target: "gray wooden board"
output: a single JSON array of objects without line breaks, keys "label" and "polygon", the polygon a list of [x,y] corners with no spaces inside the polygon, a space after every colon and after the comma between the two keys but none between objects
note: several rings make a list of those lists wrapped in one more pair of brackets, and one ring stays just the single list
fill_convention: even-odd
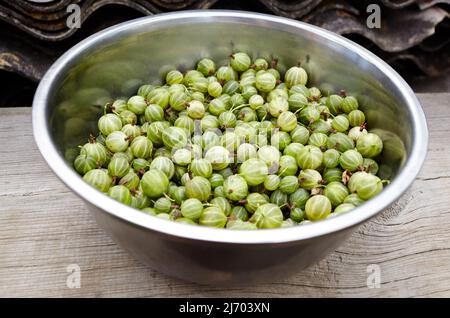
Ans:
[{"label": "gray wooden board", "polygon": [[[426,113],[430,132],[430,142],[427,160],[419,176],[407,193],[391,208],[359,228],[345,244],[316,265],[287,279],[245,288],[224,288],[220,286],[201,286],[170,278],[151,269],[135,260],[119,247],[98,227],[81,200],[63,185],[45,164],[35,145],[32,134],[30,108],[0,108],[0,296],[5,297],[168,297],[242,297],[328,296],[373,297],[381,296],[396,297],[450,297],[450,94],[419,94]],[[71,264],[79,264],[81,271],[81,288],[68,288],[66,282],[69,275],[66,268]],[[379,266],[381,282],[379,288],[368,288],[367,282],[372,264]]]}]

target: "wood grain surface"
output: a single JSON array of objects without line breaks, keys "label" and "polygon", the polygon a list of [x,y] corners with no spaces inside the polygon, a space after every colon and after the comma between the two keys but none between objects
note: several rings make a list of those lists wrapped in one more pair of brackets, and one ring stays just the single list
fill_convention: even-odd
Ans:
[{"label": "wood grain surface", "polygon": [[[161,274],[138,262],[121,249],[98,227],[81,200],[63,185],[46,165],[36,147],[32,134],[30,108],[9,108],[0,110],[0,297],[233,297],[247,296],[258,297],[324,297],[450,297],[450,94],[419,94],[426,113],[430,132],[429,152],[426,162],[419,176],[410,189],[394,206],[363,226],[341,247],[316,265],[289,278],[271,283],[247,287],[223,288],[219,286],[201,286],[174,279]],[[81,288],[68,288],[66,282],[69,275],[66,267],[77,263],[81,270]],[[369,288],[367,282],[372,264],[380,267],[380,288]]]}]

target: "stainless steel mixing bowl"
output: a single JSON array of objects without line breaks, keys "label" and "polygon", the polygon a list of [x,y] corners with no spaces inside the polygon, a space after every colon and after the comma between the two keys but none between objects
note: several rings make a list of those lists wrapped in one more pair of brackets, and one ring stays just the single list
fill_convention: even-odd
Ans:
[{"label": "stainless steel mixing bowl", "polygon": [[[157,270],[182,279],[203,283],[229,283],[272,280],[298,271],[316,262],[338,246],[362,223],[381,212],[399,198],[412,183],[423,163],[426,154],[428,133],[425,118],[420,105],[411,89],[399,75],[381,60],[363,48],[344,38],[308,24],[267,15],[230,11],[187,11],[142,18],[111,27],[86,39],[61,56],[48,71],[39,86],[33,104],[33,128],[36,141],[43,156],[56,175],[70,188],[84,200],[100,226],[107,230],[118,243],[142,261]],[[385,147],[382,156],[381,174],[394,180],[382,193],[347,214],[308,225],[289,228],[253,231],[233,231],[180,224],[153,217],[115,201],[86,184],[70,165],[79,145],[85,143],[88,132],[95,132],[97,119],[105,102],[114,97],[131,95],[140,84],[160,81],[160,74],[173,67],[184,68],[193,67],[196,60],[207,56],[219,61],[227,59],[230,53],[238,50],[245,50],[255,56],[276,57],[281,65],[290,66],[300,61],[310,74],[310,85],[315,85],[328,92],[338,92],[341,88],[357,96],[370,124],[383,138]]]}]

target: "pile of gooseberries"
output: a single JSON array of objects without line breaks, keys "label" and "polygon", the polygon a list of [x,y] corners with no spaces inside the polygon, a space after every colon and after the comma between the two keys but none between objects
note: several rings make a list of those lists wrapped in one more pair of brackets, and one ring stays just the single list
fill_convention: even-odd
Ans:
[{"label": "pile of gooseberries", "polygon": [[218,66],[209,58],[200,59],[194,69],[183,72],[173,69],[166,73],[162,85],[145,84],[140,87],[134,97],[116,99],[105,105],[103,114],[98,120],[98,134],[92,134],[74,161],[74,167],[87,183],[120,202],[160,218],[194,225],[243,230],[285,227],[321,220],[349,211],[380,193],[387,180],[381,180],[377,175],[379,169],[378,162],[384,144],[378,135],[367,130],[366,116],[359,106],[358,99],[345,93],[323,95],[317,87],[307,87],[308,73],[300,66],[292,66],[282,75],[275,60],[269,61],[263,58],[253,59],[243,51],[231,55],[227,65]]}]

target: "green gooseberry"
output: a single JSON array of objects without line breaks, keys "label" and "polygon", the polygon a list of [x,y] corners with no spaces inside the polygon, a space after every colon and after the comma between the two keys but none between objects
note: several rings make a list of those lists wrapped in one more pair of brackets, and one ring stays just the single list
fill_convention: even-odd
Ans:
[{"label": "green gooseberry", "polygon": [[189,169],[195,177],[196,176],[200,176],[206,178],[210,178],[212,174],[213,170],[213,168],[211,164],[208,160],[200,158],[201,159],[196,159],[192,160],[191,165],[190,163]]},{"label": "green gooseberry", "polygon": [[157,214],[154,208],[148,207],[141,209],[141,211],[146,213],[147,214],[154,216],[158,215]]},{"label": "green gooseberry", "polygon": [[127,102],[127,106],[128,110],[129,110],[137,115],[143,114],[144,113],[146,108],[147,108],[147,103],[144,97],[138,95],[130,97]]},{"label": "green gooseberry", "polygon": [[253,109],[255,110],[259,108],[260,107],[262,107],[265,102],[263,97],[261,95],[255,94],[256,95],[252,95],[249,99],[249,106]]},{"label": "green gooseberry", "polygon": [[139,185],[140,181],[139,177],[133,170],[129,170],[129,172],[119,180],[119,185],[123,185],[129,189],[137,189]]},{"label": "green gooseberry", "polygon": [[115,200],[127,205],[131,205],[132,198],[131,195],[130,190],[126,187],[122,185],[115,185],[109,189],[108,194],[111,198],[115,199]]},{"label": "green gooseberry", "polygon": [[295,207],[290,210],[289,218],[294,221],[296,222],[300,222],[304,220],[305,216],[305,214],[304,210],[298,207]]},{"label": "green gooseberry", "polygon": [[356,206],[350,203],[343,203],[337,206],[336,206],[333,212],[333,214],[341,214],[347,212],[356,208]]},{"label": "green gooseberry", "polygon": [[105,169],[93,169],[89,171],[83,176],[83,180],[85,181],[92,186],[103,192],[108,192],[112,184],[112,178],[110,177]]},{"label": "green gooseberry", "polygon": [[299,143],[304,145],[307,143],[310,136],[310,132],[309,131],[306,127],[300,125],[296,125],[298,126],[291,132],[291,141],[294,143]]},{"label": "green gooseberry", "polygon": [[380,137],[377,135],[373,133],[368,133],[359,137],[357,141],[356,142],[356,148],[361,155],[368,158],[372,158],[375,157],[381,153],[383,149],[383,143]]},{"label": "green gooseberry", "polygon": [[236,154],[236,158],[238,163],[240,163],[244,162],[249,159],[256,158],[257,158],[257,148],[253,145],[249,143],[243,143],[238,146]]},{"label": "green gooseberry", "polygon": [[148,160],[141,158],[136,158],[131,162],[131,166],[134,168],[132,169],[138,173],[144,174],[150,167],[150,162],[148,162]]},{"label": "green gooseberry", "polygon": [[186,224],[193,225],[199,225],[196,222],[188,218],[180,217],[179,217],[175,219],[175,222]]},{"label": "green gooseberry", "polygon": [[148,197],[153,198],[157,198],[161,196],[168,191],[169,180],[166,174],[160,170],[152,168],[143,175],[140,183],[143,191]]},{"label": "green gooseberry", "polygon": [[296,111],[305,107],[308,105],[308,100],[306,96],[301,93],[294,93],[289,96],[288,99],[289,108],[292,110]]},{"label": "green gooseberry", "polygon": [[281,130],[287,132],[293,131],[297,126],[297,118],[294,113],[293,113],[289,111],[284,111],[286,112],[283,112],[278,116],[277,123]]},{"label": "green gooseberry", "polygon": [[354,143],[352,139],[347,135],[343,133],[339,132],[331,134],[328,137],[327,143],[327,147],[330,149],[335,149],[340,152],[344,152],[346,151],[354,148]]},{"label": "green gooseberry", "polygon": [[308,76],[305,70],[301,67],[297,66],[293,66],[287,70],[285,74],[284,81],[287,87],[290,88],[295,85],[299,84],[300,85],[304,85],[306,84],[308,80]]},{"label": "green gooseberry", "polygon": [[358,171],[354,173],[353,173],[348,181],[347,185],[349,190],[351,193],[355,193],[356,191],[357,184],[361,182],[364,182],[364,177],[367,176],[368,173],[364,171]]},{"label": "green gooseberry", "polygon": [[285,193],[278,189],[274,191],[273,191],[271,195],[270,196],[270,202],[280,207],[285,206],[288,202],[288,194]]},{"label": "green gooseberry", "polygon": [[110,151],[115,152],[122,152],[126,150],[127,150],[129,143],[129,139],[126,134],[121,131],[114,131],[107,136],[105,142],[106,146]]},{"label": "green gooseberry", "polygon": [[310,193],[306,190],[302,188],[298,188],[296,191],[289,195],[288,200],[289,203],[291,207],[297,208],[301,208],[303,209],[306,203],[310,196]]},{"label": "green gooseberry", "polygon": [[216,75],[216,76],[219,82],[220,81],[226,82],[230,80],[238,80],[238,74],[232,67],[228,66],[222,66],[217,70]]},{"label": "green gooseberry", "polygon": [[343,99],[341,96],[333,94],[333,95],[328,96],[325,103],[329,110],[331,114],[336,115],[341,111],[341,107],[343,100]]},{"label": "green gooseberry", "polygon": [[199,219],[202,214],[203,210],[203,205],[201,201],[195,198],[190,198],[182,202],[180,209],[181,213],[183,217],[195,220]]},{"label": "green gooseberry", "polygon": [[142,132],[140,126],[136,125],[127,124],[122,127],[121,131],[125,133],[129,139],[132,139],[141,136]]},{"label": "green gooseberry", "polygon": [[269,173],[276,173],[278,170],[279,166],[279,162],[281,155],[279,151],[276,147],[270,145],[266,145],[259,148],[258,153],[258,158],[266,163],[266,164],[269,168]]},{"label": "green gooseberry", "polygon": [[281,151],[283,151],[291,142],[291,138],[289,134],[287,132],[283,131],[276,131],[272,134],[271,139],[271,145],[277,148]]},{"label": "green gooseberry", "polygon": [[173,154],[172,158],[174,163],[181,166],[186,166],[190,164],[192,160],[192,153],[190,150],[183,148],[179,149],[177,149]]},{"label": "green gooseberry", "polygon": [[210,205],[215,206],[221,209],[223,213],[227,216],[229,216],[232,208],[229,202],[226,198],[222,197],[216,197],[218,198],[214,198],[210,201]]},{"label": "green gooseberry", "polygon": [[349,192],[346,186],[340,182],[336,181],[328,183],[328,184],[325,188],[323,193],[330,201],[333,207],[335,207],[343,203],[344,199],[348,196]]},{"label": "green gooseberry", "polygon": [[343,169],[348,170],[353,172],[360,168],[363,164],[363,159],[362,155],[358,151],[354,149],[350,149],[341,154],[340,158],[339,159],[340,165]]},{"label": "green gooseberry", "polygon": [[200,140],[200,144],[202,147],[206,152],[211,148],[218,146],[221,144],[221,139],[216,131],[210,130],[208,131],[207,131],[201,135],[194,135],[193,140],[193,142],[197,143],[198,142],[194,139],[199,138],[198,140]]},{"label": "green gooseberry", "polygon": [[246,181],[242,176],[238,175],[232,175],[225,179],[223,186],[223,190],[227,198],[233,201],[238,201],[243,199],[247,197],[248,191],[248,186]]},{"label": "green gooseberry", "polygon": [[344,132],[348,130],[349,128],[349,119],[347,119],[347,117],[343,115],[337,115],[339,116],[334,117],[332,121],[331,125],[334,130],[338,132]]},{"label": "green gooseberry", "polygon": [[214,189],[213,196],[216,197],[225,197],[225,192],[224,194],[223,186],[219,186],[215,188]]},{"label": "green gooseberry", "polygon": [[311,145],[316,147],[320,149],[321,150],[325,150],[327,145],[328,137],[326,134],[317,132],[315,132],[311,134],[308,140],[308,145]]},{"label": "green gooseberry", "polygon": [[294,159],[296,158],[298,153],[304,146],[304,145],[299,143],[293,142],[292,142],[288,145],[287,145],[283,152],[284,155],[287,156],[293,157]]},{"label": "green gooseberry", "polygon": [[269,170],[265,162],[259,159],[255,158],[251,158],[242,163],[239,169],[239,173],[244,178],[248,185],[253,186],[263,183],[269,172]]},{"label": "green gooseberry", "polygon": [[271,116],[278,118],[283,112],[287,112],[289,108],[289,105],[287,99],[282,97],[276,97],[271,100],[268,105],[268,110]]},{"label": "green gooseberry", "polygon": [[256,76],[256,80],[255,85],[258,90],[265,93],[269,92],[275,88],[277,79],[276,78],[272,73],[266,71],[262,73],[258,73]]},{"label": "green gooseberry", "polygon": [[168,198],[164,197],[161,197],[157,199],[154,204],[154,208],[157,214],[162,213],[169,213],[171,210],[172,206],[172,202]]},{"label": "green gooseberry", "polygon": [[312,123],[308,126],[312,133],[322,133],[328,135],[332,130],[331,121],[330,119],[326,120],[320,119]]},{"label": "green gooseberry", "polygon": [[176,70],[170,70],[166,75],[165,80],[167,84],[171,85],[175,84],[179,84],[183,82],[184,77],[182,73],[180,71]]},{"label": "green gooseberry", "polygon": [[361,127],[354,127],[350,129],[348,133],[348,137],[352,139],[355,143],[359,138],[360,137],[368,133],[367,130]]},{"label": "green gooseberry", "polygon": [[323,183],[321,174],[316,170],[310,169],[303,169],[298,176],[300,188],[301,187],[307,190],[310,190],[319,186]]},{"label": "green gooseberry", "polygon": [[209,95],[215,98],[220,96],[222,93],[223,88],[221,84],[218,82],[212,82],[208,84],[208,89],[207,87],[208,93]]},{"label": "green gooseberry", "polygon": [[238,219],[242,221],[247,221],[249,217],[248,214],[247,210],[242,206],[234,206],[231,211],[230,216],[231,219]]},{"label": "green gooseberry", "polygon": [[330,200],[326,196],[322,195],[315,195],[308,199],[305,206],[305,212],[308,220],[312,221],[316,221],[324,219],[331,213],[332,207]]},{"label": "green gooseberry", "polygon": [[98,121],[98,127],[101,133],[106,136],[115,131],[120,131],[122,128],[122,121],[118,115],[109,113],[109,114],[102,115]]},{"label": "green gooseberry", "polygon": [[157,104],[161,106],[164,110],[168,105],[169,103],[169,99],[170,95],[167,89],[162,87],[158,87],[160,88],[156,88],[149,93],[146,98],[149,104]]},{"label": "green gooseberry", "polygon": [[279,173],[280,177],[291,176],[296,175],[298,168],[297,162],[295,158],[291,156],[287,155],[284,155],[280,157],[279,164]]},{"label": "green gooseberry", "polygon": [[221,146],[213,146],[206,151],[205,155],[205,159],[211,163],[213,169],[216,170],[222,170],[228,167],[229,164],[231,160],[230,157],[230,152],[225,148]]},{"label": "green gooseberry", "polygon": [[183,148],[187,145],[188,141],[188,138],[186,132],[181,128],[171,126],[163,130],[161,134],[161,138],[163,143],[167,148],[171,149],[175,148],[176,149]]},{"label": "green gooseberry", "polygon": [[121,178],[123,177],[129,172],[130,168],[129,162],[125,158],[121,157],[115,157],[117,158],[112,158],[109,164],[108,165],[108,171],[111,176]]},{"label": "green gooseberry", "polygon": [[216,69],[215,62],[212,60],[208,58],[202,58],[197,64],[197,71],[199,71],[202,75],[207,76],[212,75],[214,74]]},{"label": "green gooseberry", "polygon": [[150,164],[150,169],[158,170],[159,171],[165,174],[169,180],[173,177],[175,172],[175,168],[174,164],[170,158],[162,156],[154,158]]},{"label": "green gooseberry", "polygon": [[244,201],[245,201],[245,209],[250,213],[254,213],[258,207],[264,204],[268,203],[268,201],[262,194],[258,193],[250,193]]},{"label": "green gooseberry", "polygon": [[256,224],[248,222],[243,221],[239,219],[235,220],[232,220],[227,222],[226,228],[230,230],[256,230],[257,228]]},{"label": "green gooseberry", "polygon": [[234,70],[238,72],[243,72],[250,68],[251,62],[251,58],[246,53],[242,52],[237,52],[239,53],[235,53],[230,56],[230,65]]},{"label": "green gooseberry", "polygon": [[128,109],[123,111],[117,116],[119,116],[121,120],[123,125],[130,124],[134,125],[137,124],[137,119],[138,121],[137,115]]},{"label": "green gooseberry", "polygon": [[201,201],[207,201],[211,194],[211,186],[209,182],[206,178],[199,176],[195,176],[191,179],[187,180],[186,185],[185,183],[186,191],[186,196],[189,198],[195,198]]},{"label": "green gooseberry", "polygon": [[184,186],[178,186],[173,190],[171,195],[173,199],[177,204],[181,204],[186,198],[186,190]]},{"label": "green gooseberry", "polygon": [[[110,109],[113,113],[118,114],[120,114],[122,111],[127,110],[127,103],[125,100],[121,99],[117,99],[110,105]],[[138,90],[138,95],[140,95],[145,97],[145,95],[143,95],[139,94],[139,90],[140,91],[142,87]],[[145,86],[147,85],[142,85]]]},{"label": "green gooseberry", "polygon": [[253,67],[255,71],[266,70],[268,69],[269,65],[265,58],[257,58],[254,62],[252,66],[252,69]]},{"label": "green gooseberry", "polygon": [[343,170],[340,168],[338,167],[334,167],[336,168],[326,168],[323,172],[323,179],[325,183],[326,184],[327,184],[334,181],[341,181],[342,179]]},{"label": "green gooseberry", "polygon": [[[175,91],[170,94],[169,99],[169,104],[174,110],[178,111],[182,111],[186,109],[191,99],[188,94],[184,91]],[[161,110],[164,110],[161,108],[160,106]]]},{"label": "green gooseberry", "polygon": [[153,145],[152,143],[147,137],[143,136],[139,136],[135,138],[132,140],[130,147],[133,156],[140,158],[144,158],[145,159],[150,158],[153,150]]},{"label": "green gooseberry", "polygon": [[83,175],[87,173],[87,172],[96,168],[97,164],[95,160],[91,157],[87,155],[80,154],[75,158],[74,163],[74,167],[77,172]]},{"label": "green gooseberry", "polygon": [[279,186],[279,190],[287,194],[291,194],[296,191],[299,187],[299,182],[297,177],[295,176],[286,176],[282,178]]},{"label": "green gooseberry", "polygon": [[264,188],[268,190],[269,191],[273,191],[277,189],[278,189],[281,179],[278,175],[271,174],[266,177],[263,184],[264,184]]},{"label": "green gooseberry", "polygon": [[364,203],[366,201],[364,200],[357,195],[359,194],[353,193],[352,193],[345,198],[344,203],[348,203],[353,205],[356,206],[357,206]]},{"label": "green gooseberry", "polygon": [[363,166],[365,171],[374,175],[376,175],[377,174],[379,170],[379,166],[377,162],[374,160],[370,158],[364,158],[363,161]]},{"label": "green gooseberry", "polygon": [[367,200],[375,196],[380,193],[383,189],[383,184],[380,178],[371,174],[366,174],[368,175],[364,176],[362,180],[356,184],[356,192],[360,198],[364,199],[362,200]]},{"label": "green gooseberry", "polygon": [[318,147],[310,145],[306,145],[308,146],[305,146],[301,149],[300,150],[297,155],[297,162],[300,168],[305,169],[315,169],[319,168],[322,164],[323,160],[323,153]]},{"label": "green gooseberry", "polygon": [[166,121],[156,121],[158,122],[153,122],[148,126],[147,133],[147,138],[155,145],[159,146],[163,144],[162,135],[165,130],[170,127],[170,123]]},{"label": "green gooseberry", "polygon": [[[242,94],[241,94],[248,102],[250,98],[255,95],[255,97],[258,93],[257,89],[251,84],[249,85],[243,85],[242,80],[240,83]],[[253,107],[250,108],[254,109]]]},{"label": "green gooseberry", "polygon": [[268,229],[269,228],[275,228],[280,227],[283,221],[283,214],[281,210],[277,205],[271,203],[267,203],[258,207],[253,215],[250,220],[255,223],[258,228]]},{"label": "green gooseberry", "polygon": [[245,122],[249,122],[256,121],[257,119],[257,115],[255,111],[249,107],[245,107],[240,110],[237,117],[241,120]]},{"label": "green gooseberry", "polygon": [[230,80],[223,85],[222,92],[231,96],[234,94],[239,92],[240,88],[240,87],[239,83],[235,80]]},{"label": "green gooseberry", "polygon": [[306,125],[313,123],[318,120],[320,119],[320,113],[316,107],[312,106],[308,106],[304,108],[298,114],[298,118],[300,122]]},{"label": "green gooseberry", "polygon": [[83,146],[80,151],[80,155],[88,156],[89,157],[93,159],[96,163],[96,165],[101,166],[106,163],[108,155],[107,154],[108,152],[106,148],[102,144],[95,141],[91,141],[83,145]]},{"label": "green gooseberry", "polygon": [[210,115],[205,115],[200,121],[200,126],[202,127],[202,131],[204,132],[210,130],[216,129],[219,128],[219,121],[216,116]]},{"label": "green gooseberry", "polygon": [[346,113],[348,114],[352,111],[358,109],[359,105],[357,100],[355,97],[351,96],[345,96],[347,97],[343,98],[341,105],[341,110]]},{"label": "green gooseberry", "polygon": [[224,181],[224,177],[221,174],[216,173],[212,174],[209,180],[210,183],[212,188],[215,188],[219,186],[222,186]]},{"label": "green gooseberry", "polygon": [[323,164],[325,168],[334,168],[338,166],[339,164],[340,154],[337,150],[333,149],[327,149],[323,154]]},{"label": "green gooseberry", "polygon": [[215,206],[211,206],[204,209],[199,219],[199,224],[205,226],[219,228],[224,228],[227,222],[227,217],[220,208],[219,208]]},{"label": "green gooseberry", "polygon": [[353,110],[348,114],[348,118],[349,124],[353,127],[358,127],[364,124],[365,120],[365,114],[360,110]]}]

